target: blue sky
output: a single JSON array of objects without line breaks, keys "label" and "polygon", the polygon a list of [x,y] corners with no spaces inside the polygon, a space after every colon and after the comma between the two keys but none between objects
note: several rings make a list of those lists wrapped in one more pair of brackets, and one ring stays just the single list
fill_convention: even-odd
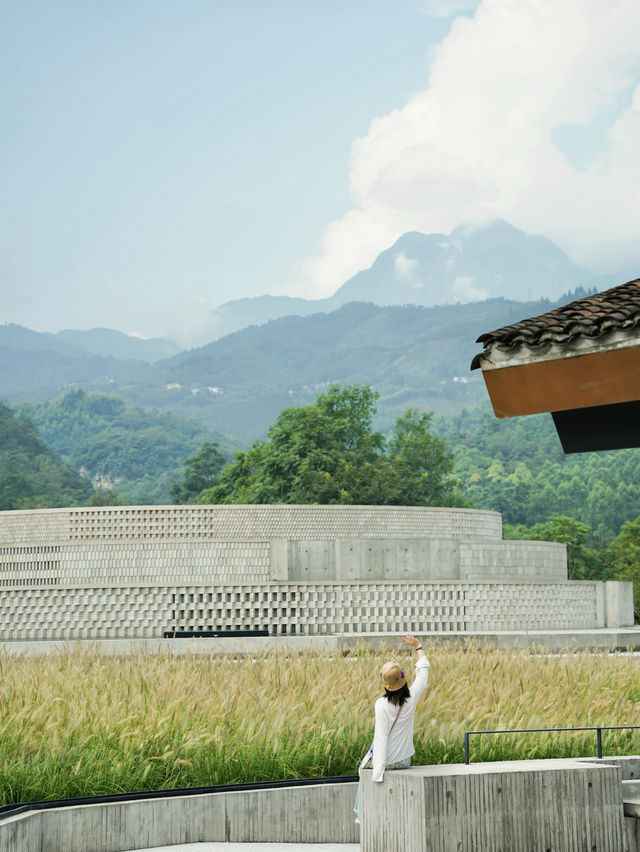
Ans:
[{"label": "blue sky", "polygon": [[322,1],[122,0],[3,3],[0,58],[2,126],[0,167],[2,171],[0,274],[4,320],[43,330],[105,326],[146,335],[168,334],[188,344],[204,311],[230,299],[270,292],[326,296],[408,229],[450,231],[458,222],[500,217],[556,240],[577,262],[598,270],[633,261],[640,210],[636,183],[638,51],[631,36],[640,22],[633,2],[574,0],[467,0],[326,0]]}]

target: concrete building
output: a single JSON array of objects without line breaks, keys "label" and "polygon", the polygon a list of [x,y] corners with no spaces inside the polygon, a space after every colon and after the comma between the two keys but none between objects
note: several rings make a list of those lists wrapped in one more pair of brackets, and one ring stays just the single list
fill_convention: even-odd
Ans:
[{"label": "concrete building", "polygon": [[268,630],[271,635],[322,636],[410,630],[417,633],[467,631],[593,629],[633,624],[631,583],[568,582],[565,545],[546,542],[503,540],[499,513],[466,509],[360,506],[231,505],[223,506],[108,507],[0,512],[0,641],[158,637],[176,631]]}]

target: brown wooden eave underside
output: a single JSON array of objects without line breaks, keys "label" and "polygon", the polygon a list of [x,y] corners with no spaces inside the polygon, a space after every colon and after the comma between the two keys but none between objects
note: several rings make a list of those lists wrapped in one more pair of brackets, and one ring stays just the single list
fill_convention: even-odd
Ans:
[{"label": "brown wooden eave underside", "polygon": [[483,370],[483,375],[495,414],[498,418],[591,407],[640,400],[640,346],[636,346],[573,357],[487,370]]}]

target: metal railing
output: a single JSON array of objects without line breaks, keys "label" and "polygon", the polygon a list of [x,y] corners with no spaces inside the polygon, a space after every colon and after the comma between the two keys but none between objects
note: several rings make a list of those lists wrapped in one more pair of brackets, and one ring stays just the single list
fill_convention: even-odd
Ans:
[{"label": "metal railing", "polygon": [[503,734],[534,733],[557,732],[596,731],[597,751],[597,757],[602,759],[602,731],[612,730],[633,729],[640,729],[640,725],[620,725],[618,726],[571,727],[544,728],[538,729],[515,729],[503,730],[469,731],[464,733],[464,744],[465,764],[470,764],[469,751],[469,740],[472,735]]}]

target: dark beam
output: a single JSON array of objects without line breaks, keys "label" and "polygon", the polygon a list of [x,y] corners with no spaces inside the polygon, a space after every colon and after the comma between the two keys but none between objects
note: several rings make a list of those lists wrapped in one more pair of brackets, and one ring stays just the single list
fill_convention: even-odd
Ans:
[{"label": "dark beam", "polygon": [[640,401],[629,402],[552,412],[553,420],[565,453],[572,453],[636,447],[640,447]]}]

